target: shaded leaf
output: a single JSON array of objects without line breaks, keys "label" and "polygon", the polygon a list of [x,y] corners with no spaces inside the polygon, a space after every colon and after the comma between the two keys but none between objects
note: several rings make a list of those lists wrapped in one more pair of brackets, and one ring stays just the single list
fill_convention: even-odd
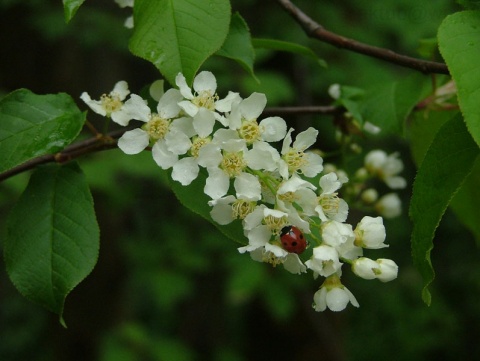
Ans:
[{"label": "shaded leaf", "polygon": [[74,16],[79,8],[83,3],[86,0],[63,0],[64,10],[65,21],[68,23]]},{"label": "shaded leaf", "polygon": [[84,176],[76,162],[65,166],[51,165],[40,167],[34,172],[26,189],[10,213],[7,220],[7,236],[4,246],[4,254],[7,271],[11,280],[22,295],[62,316],[66,296],[91,272],[97,261],[99,249],[99,230],[96,219],[91,195]]},{"label": "shaded leaf", "polygon": [[62,93],[57,94],[37,95],[26,89],[19,89],[9,94],[0,100],[0,173],[35,157],[47,154],[51,154],[59,151],[72,142],[77,136],[82,128],[85,121],[85,114],[80,111],[70,96]]},{"label": "shaded leaf", "polygon": [[134,31],[129,44],[132,53],[153,63],[156,67],[171,84],[175,84],[175,77],[181,71],[189,84],[193,81],[194,76],[203,62],[221,47],[228,34],[231,12],[229,0],[211,0],[207,1],[185,0],[160,0],[156,1],[142,0],[136,0],[134,7]]},{"label": "shaded leaf", "polygon": [[237,13],[232,15],[229,34],[220,50],[218,50],[216,54],[236,61],[256,80],[257,80],[254,73],[254,66],[255,54],[249,29],[247,24],[243,18]]},{"label": "shaded leaf", "polygon": [[472,233],[476,239],[476,243],[480,245],[480,224],[479,220],[480,208],[480,159],[477,159],[472,171],[468,176],[452,200],[450,206],[459,219]]},{"label": "shaded leaf", "polygon": [[188,186],[182,186],[180,183],[173,180],[169,177],[171,187],[176,196],[183,205],[195,213],[201,216],[213,224],[227,237],[243,245],[247,244],[247,240],[243,233],[243,229],[240,221],[236,220],[229,224],[224,226],[219,225],[215,222],[213,220],[210,215],[211,208],[208,204],[209,198],[204,192],[204,188],[207,176],[206,171],[202,168],[197,178]]},{"label": "shaded leaf", "polygon": [[254,47],[274,50],[293,53],[305,56],[313,60],[319,65],[323,67],[327,67],[326,61],[320,58],[309,48],[298,44],[285,41],[278,40],[272,39],[266,39],[254,38],[252,41]]},{"label": "shaded leaf", "polygon": [[457,115],[443,125],[438,132],[426,154],[415,179],[409,213],[414,225],[411,239],[413,259],[423,278],[424,286],[422,293],[422,297],[425,303],[430,304],[432,298],[427,288],[434,278],[434,272],[431,261],[430,254],[433,248],[433,240],[435,231],[443,215],[451,200],[470,172],[479,154],[479,149],[468,132],[461,116]]},{"label": "shaded leaf", "polygon": [[362,109],[363,120],[371,123],[381,128],[382,134],[402,134],[405,120],[415,106],[428,92],[430,88],[431,79],[425,75],[416,73],[399,81],[382,84],[373,87],[367,90],[365,94]]},{"label": "shaded leaf", "polygon": [[439,49],[446,62],[452,76],[456,83],[459,105],[462,112],[469,131],[476,142],[480,145],[480,61],[480,11],[464,11],[447,16],[439,27],[438,34]]}]

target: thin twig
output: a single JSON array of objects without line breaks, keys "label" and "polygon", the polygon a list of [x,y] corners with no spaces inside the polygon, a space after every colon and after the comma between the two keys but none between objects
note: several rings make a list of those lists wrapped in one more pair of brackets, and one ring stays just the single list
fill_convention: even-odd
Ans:
[{"label": "thin twig", "polygon": [[334,115],[344,111],[344,109],[340,107],[334,106],[300,106],[296,107],[270,107],[263,110],[263,115],[294,115],[313,114],[317,114]]},{"label": "thin twig", "polygon": [[115,148],[117,147],[115,139],[118,139],[126,130],[120,130],[114,131],[104,136],[98,136],[86,139],[70,145],[60,152],[53,154],[48,154],[37,157],[4,172],[0,174],[0,182],[13,176],[32,169],[40,165],[53,162],[64,163],[89,153]]},{"label": "thin twig", "polygon": [[[40,165],[53,162],[64,163],[87,154],[99,151],[116,148],[116,139],[120,138],[125,132],[132,129],[126,128],[110,132],[106,135],[98,134],[93,137],[71,144],[63,150],[55,154],[48,154],[37,157],[4,172],[0,174],[0,182],[13,176],[32,169]],[[299,107],[272,107],[264,109],[263,115],[281,115],[304,114],[337,114],[342,111],[342,108],[333,106],[303,106]]]},{"label": "thin twig", "polygon": [[369,56],[377,58],[391,63],[426,73],[450,74],[446,64],[442,63],[424,60],[396,53],[388,49],[373,46],[348,38],[339,35],[327,30],[322,26],[314,21],[297,7],[290,0],[276,0],[302,27],[308,36],[330,44],[340,48],[346,49]]}]

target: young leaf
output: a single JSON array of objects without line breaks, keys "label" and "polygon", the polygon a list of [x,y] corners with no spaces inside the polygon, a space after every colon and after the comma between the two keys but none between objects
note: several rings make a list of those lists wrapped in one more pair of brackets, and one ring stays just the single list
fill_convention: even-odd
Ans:
[{"label": "young leaf", "polygon": [[285,41],[278,40],[272,39],[264,39],[256,38],[252,40],[254,48],[262,48],[293,53],[305,56],[315,61],[319,65],[323,67],[327,67],[327,64],[325,60],[321,59],[309,48],[298,44]]},{"label": "young leaf", "polygon": [[64,14],[66,23],[68,23],[74,16],[79,8],[83,3],[86,0],[63,0],[64,10]]},{"label": "young leaf", "polygon": [[258,81],[255,76],[253,68],[254,66],[255,54],[249,29],[247,24],[243,18],[237,13],[232,15],[229,33],[225,41],[220,50],[218,50],[216,54],[236,61],[256,80]]},{"label": "young leaf", "polygon": [[362,108],[363,119],[372,123],[381,128],[382,134],[402,134],[404,123],[407,117],[419,100],[423,98],[429,90],[431,81],[429,77],[418,73],[416,73],[399,81],[390,82],[372,87],[366,91]]},{"label": "young leaf", "polygon": [[480,69],[479,65],[480,53],[480,11],[464,11],[447,16],[439,27],[438,34],[439,50],[444,58],[457,87],[459,105],[464,117],[467,127],[475,141],[480,145]]},{"label": "young leaf", "polygon": [[64,93],[43,95],[37,95],[25,89],[19,89],[9,94],[0,100],[0,173],[7,170],[37,156],[54,153],[62,149],[74,140],[82,128],[85,121],[85,114],[80,111],[70,96]]},{"label": "young leaf", "polygon": [[449,203],[470,172],[480,152],[467,130],[461,116],[457,115],[447,122],[440,128],[427,152],[419,169],[413,187],[413,193],[409,213],[414,225],[411,242],[413,259],[423,278],[424,286],[422,293],[422,297],[425,303],[430,304],[431,296],[428,287],[434,278],[434,271],[431,263],[430,254],[433,248],[433,239],[435,231]]},{"label": "young leaf", "polygon": [[63,322],[62,317],[65,299],[68,293],[91,272],[97,261],[99,249],[99,230],[94,212],[93,201],[85,177],[75,162],[64,166],[52,165],[40,167],[33,174],[27,187],[7,218],[7,236],[4,246],[4,254],[7,271],[11,280],[22,295],[58,314]]},{"label": "young leaf", "polygon": [[201,216],[216,226],[224,235],[240,244],[245,245],[247,240],[243,233],[243,229],[240,220],[235,220],[230,224],[222,226],[213,221],[210,215],[211,208],[208,204],[209,198],[204,192],[204,187],[207,177],[206,172],[202,169],[196,179],[188,186],[183,186],[178,182],[171,179],[171,176],[168,177],[170,182],[171,187],[176,196],[183,205],[195,213]]},{"label": "young leaf", "polygon": [[228,33],[231,14],[230,4],[229,0],[211,0],[207,1],[187,0],[160,0],[156,1],[136,0],[134,7],[134,31],[129,44],[132,53],[153,63],[171,84],[175,84],[175,77],[181,71],[189,83],[192,82],[195,74],[203,62],[211,55],[221,47]]}]

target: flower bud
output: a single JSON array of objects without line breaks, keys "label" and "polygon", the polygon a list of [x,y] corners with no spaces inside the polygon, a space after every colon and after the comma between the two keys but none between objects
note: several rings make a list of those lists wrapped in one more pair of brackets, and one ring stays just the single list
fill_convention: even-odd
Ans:
[{"label": "flower bud", "polygon": [[380,272],[377,276],[378,279],[383,282],[388,282],[397,278],[398,272],[398,268],[397,264],[393,261],[389,259],[378,259],[377,262],[379,266],[379,270]]},{"label": "flower bud", "polygon": [[352,271],[358,276],[364,279],[370,280],[377,278],[377,274],[379,271],[379,264],[375,261],[365,257],[361,257],[357,259],[352,263]]}]

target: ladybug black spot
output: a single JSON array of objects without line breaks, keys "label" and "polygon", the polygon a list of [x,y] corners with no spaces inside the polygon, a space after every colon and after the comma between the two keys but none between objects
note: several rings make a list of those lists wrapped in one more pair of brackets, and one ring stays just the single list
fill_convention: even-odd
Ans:
[{"label": "ladybug black spot", "polygon": [[292,242],[292,246],[295,246],[293,247],[297,246],[298,243],[296,242]]}]

